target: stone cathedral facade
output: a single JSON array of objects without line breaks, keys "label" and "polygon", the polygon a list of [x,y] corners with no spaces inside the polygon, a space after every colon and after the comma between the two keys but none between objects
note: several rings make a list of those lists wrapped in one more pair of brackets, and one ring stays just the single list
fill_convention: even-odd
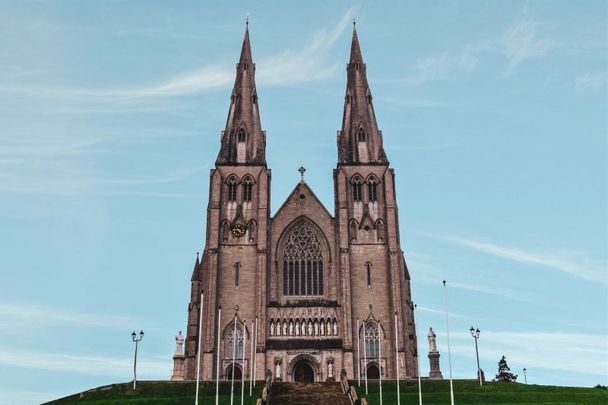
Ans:
[{"label": "stone cathedral facade", "polygon": [[[332,214],[319,200],[303,178],[272,217],[270,208],[271,172],[265,159],[266,134],[261,125],[249,33],[247,28],[236,73],[227,120],[215,166],[211,171],[205,246],[201,259],[197,258],[192,275],[188,322],[183,355],[176,355],[176,367],[184,379],[195,379],[199,357],[202,380],[239,378],[243,375],[261,380],[269,373],[283,381],[324,381],[337,377],[343,368],[350,379],[367,371],[368,378],[403,378],[417,376],[417,350],[409,274],[400,245],[394,170],[390,167],[376,119],[357,34],[353,31],[341,130],[337,134],[337,165],[333,172],[335,206]],[[201,353],[198,357],[199,329]]]}]

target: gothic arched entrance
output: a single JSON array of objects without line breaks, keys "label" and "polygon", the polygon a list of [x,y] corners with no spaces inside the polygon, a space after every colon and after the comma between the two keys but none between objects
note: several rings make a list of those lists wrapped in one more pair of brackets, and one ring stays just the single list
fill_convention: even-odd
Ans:
[{"label": "gothic arched entrance", "polygon": [[232,375],[233,371],[234,373],[234,380],[241,380],[242,378],[242,373],[241,369],[239,365],[230,365],[226,370],[226,378],[227,380],[231,380],[233,376]]},{"label": "gothic arched entrance", "polygon": [[301,360],[293,367],[293,381],[298,382],[314,382],[314,375],[315,377],[314,371],[310,364],[306,360]]},{"label": "gothic arched entrance", "polygon": [[369,364],[367,368],[367,379],[376,380],[380,379],[380,375],[378,367],[376,364]]}]

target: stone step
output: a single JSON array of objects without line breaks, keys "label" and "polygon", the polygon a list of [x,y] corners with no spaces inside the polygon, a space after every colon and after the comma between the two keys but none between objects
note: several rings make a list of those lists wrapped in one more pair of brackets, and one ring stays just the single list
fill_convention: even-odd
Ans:
[{"label": "stone step", "polygon": [[294,404],[303,405],[350,405],[348,398],[342,391],[339,383],[335,382],[329,383],[273,383],[269,404],[272,405],[290,405]]}]

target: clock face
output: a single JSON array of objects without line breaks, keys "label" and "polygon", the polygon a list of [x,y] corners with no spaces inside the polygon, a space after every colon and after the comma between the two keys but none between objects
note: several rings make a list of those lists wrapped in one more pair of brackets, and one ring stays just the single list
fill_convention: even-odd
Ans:
[{"label": "clock face", "polygon": [[233,235],[236,237],[240,237],[244,236],[246,232],[246,227],[242,224],[238,223],[234,225],[231,230]]}]

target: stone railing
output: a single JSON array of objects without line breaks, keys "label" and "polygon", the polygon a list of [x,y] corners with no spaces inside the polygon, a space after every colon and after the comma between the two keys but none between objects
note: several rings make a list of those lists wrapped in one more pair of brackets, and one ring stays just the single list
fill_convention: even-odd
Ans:
[{"label": "stone railing", "polygon": [[351,386],[346,376],[346,372],[343,368],[340,374],[340,382],[343,393],[348,396],[351,405],[367,405],[367,402],[365,398],[359,398],[356,391],[355,387]]}]

